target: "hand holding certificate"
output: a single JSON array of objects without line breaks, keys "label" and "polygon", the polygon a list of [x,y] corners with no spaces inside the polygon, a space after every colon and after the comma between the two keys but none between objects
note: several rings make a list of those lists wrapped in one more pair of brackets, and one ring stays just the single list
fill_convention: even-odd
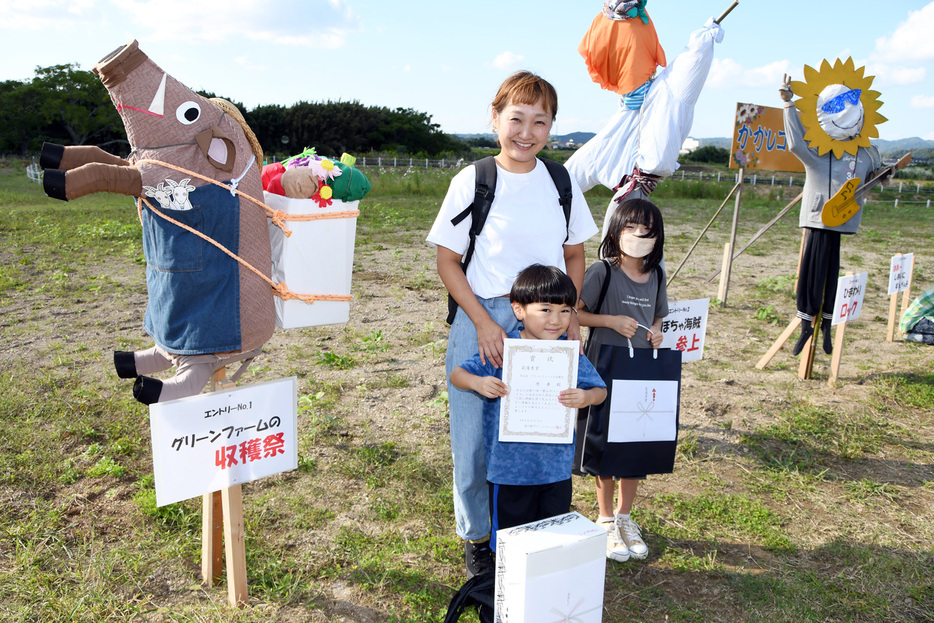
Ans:
[{"label": "hand holding certificate", "polygon": [[576,409],[562,405],[559,401],[560,391],[576,387],[578,371],[579,341],[569,341],[506,339],[504,343],[503,378],[508,393],[501,399],[499,441],[505,442],[548,443],[573,443]]}]

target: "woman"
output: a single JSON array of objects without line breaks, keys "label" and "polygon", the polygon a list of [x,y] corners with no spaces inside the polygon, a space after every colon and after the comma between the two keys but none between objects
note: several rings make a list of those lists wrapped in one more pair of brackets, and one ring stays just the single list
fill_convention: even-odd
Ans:
[{"label": "woman", "polygon": [[[598,231],[580,189],[572,179],[572,207],[567,221],[558,201],[558,192],[546,166],[535,157],[546,145],[557,110],[557,95],[551,84],[531,72],[521,71],[504,80],[491,104],[493,128],[502,150],[494,158],[497,172],[494,199],[465,274],[460,264],[470,242],[470,218],[452,224],[452,220],[471,204],[475,196],[476,167],[468,166],[454,177],[427,241],[437,246],[437,270],[445,286],[458,305],[449,336],[446,365],[448,379],[455,367],[479,352],[482,362],[488,360],[501,367],[505,334],[519,327],[507,296],[519,271],[534,263],[564,269],[580,292],[585,266],[583,243]],[[458,535],[465,540],[465,555],[468,576],[494,569],[489,542],[491,526],[482,429],[482,398],[474,392],[459,389],[448,383],[451,443],[454,466],[454,504]],[[568,331],[568,339],[580,339],[580,328],[575,316]]]}]

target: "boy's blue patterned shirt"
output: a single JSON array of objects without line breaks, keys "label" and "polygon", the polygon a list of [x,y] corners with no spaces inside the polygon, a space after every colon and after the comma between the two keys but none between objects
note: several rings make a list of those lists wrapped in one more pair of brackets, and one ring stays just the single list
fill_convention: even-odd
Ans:
[{"label": "boy's blue patterned shirt", "polygon": [[[506,485],[539,485],[563,481],[571,478],[575,443],[544,443],[502,442],[498,440],[500,417],[500,399],[484,399],[483,416],[487,477],[488,482]],[[579,358],[577,388],[590,389],[596,387],[605,387],[605,383],[587,358],[581,354]],[[465,371],[478,376],[493,376],[502,380],[502,368],[496,368],[488,361],[483,365],[478,354],[460,365]],[[521,339],[519,330],[508,333],[507,338]]]}]

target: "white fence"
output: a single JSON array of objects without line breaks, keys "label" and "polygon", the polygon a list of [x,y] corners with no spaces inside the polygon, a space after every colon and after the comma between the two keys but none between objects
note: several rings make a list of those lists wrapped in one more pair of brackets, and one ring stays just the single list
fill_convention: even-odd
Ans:
[{"label": "white fence", "polygon": [[32,182],[42,183],[43,177],[43,171],[37,163],[32,163],[26,167],[27,176]]}]

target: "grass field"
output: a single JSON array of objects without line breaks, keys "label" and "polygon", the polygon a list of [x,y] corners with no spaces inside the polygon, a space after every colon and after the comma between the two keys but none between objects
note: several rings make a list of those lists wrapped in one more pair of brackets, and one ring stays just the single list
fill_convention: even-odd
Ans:
[{"label": "grass field", "polygon": [[[375,188],[360,205],[351,317],[347,325],[278,331],[242,381],[250,383],[296,375],[299,380],[299,469],[243,486],[250,604],[230,609],[224,588],[200,587],[200,499],[156,508],[147,409],[133,400],[128,382],[115,377],[110,352],[150,345],[141,325],[146,296],[139,221],[128,198],[99,195],[64,204],[49,199],[25,177],[23,162],[0,165],[0,615],[4,621],[390,621],[441,622],[448,600],[464,580],[462,546],[454,533],[443,357],[446,339],[444,290],[434,272],[434,254],[424,241],[452,172],[367,170]],[[844,239],[843,270],[870,273],[864,315],[848,329],[843,371],[836,389],[827,385],[828,358],[820,356],[812,380],[800,381],[788,345],[763,372],[752,367],[795,313],[792,289],[800,236],[795,209],[735,263],[726,308],[712,303],[705,359],[684,366],[680,439],[674,474],[648,478],[634,510],[651,547],[648,560],[607,565],[604,621],[933,621],[934,603],[934,347],[885,341],[888,259],[897,252],[915,252],[914,294],[933,283],[934,216],[921,198],[903,197],[897,209],[885,194],[874,193],[858,235]],[[730,184],[665,181],[653,195],[665,214],[668,269],[677,266],[729,191]],[[675,300],[716,296],[715,271],[730,229],[731,200],[668,291]],[[760,187],[743,198],[738,237],[744,241],[789,201],[797,189]],[[596,517],[592,482],[575,477],[574,510]],[[595,189],[587,198],[599,223],[609,192]],[[595,260],[596,241],[587,243],[588,261]]]}]

